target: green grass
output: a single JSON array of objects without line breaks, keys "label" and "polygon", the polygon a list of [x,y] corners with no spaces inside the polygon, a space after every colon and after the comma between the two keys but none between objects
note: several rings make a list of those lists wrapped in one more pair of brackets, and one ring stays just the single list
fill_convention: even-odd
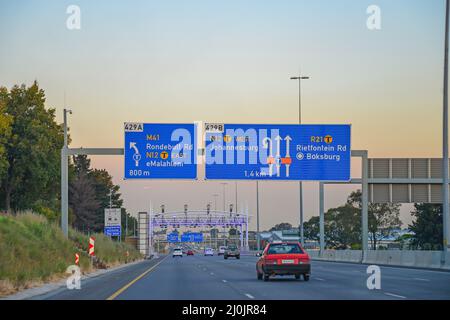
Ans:
[{"label": "green grass", "polygon": [[[4,295],[29,286],[62,277],[68,266],[74,264],[75,252],[80,254],[80,267],[82,272],[88,272],[92,271],[90,259],[87,253],[89,236],[73,230],[69,230],[69,239],[66,239],[57,225],[48,221],[42,216],[29,212],[11,216],[0,216],[0,295]],[[105,266],[111,266],[140,259],[142,255],[134,248],[127,244],[115,242],[101,234],[94,234],[95,240],[95,255]],[[127,259],[126,251],[130,252]]]}]

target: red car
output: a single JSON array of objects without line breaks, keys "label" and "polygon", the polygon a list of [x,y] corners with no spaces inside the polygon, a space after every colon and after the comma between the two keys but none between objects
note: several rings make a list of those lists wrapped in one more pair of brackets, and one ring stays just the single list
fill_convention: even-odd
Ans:
[{"label": "red car", "polygon": [[194,253],[193,250],[188,250],[187,252],[187,256],[188,256],[192,255],[193,257]]},{"label": "red car", "polygon": [[256,264],[257,279],[259,280],[264,279],[264,281],[268,281],[270,276],[279,275],[294,275],[295,279],[299,279],[302,274],[304,281],[309,281],[311,271],[310,258],[299,242],[274,242],[268,244],[265,248],[262,254],[258,254],[260,257]]}]

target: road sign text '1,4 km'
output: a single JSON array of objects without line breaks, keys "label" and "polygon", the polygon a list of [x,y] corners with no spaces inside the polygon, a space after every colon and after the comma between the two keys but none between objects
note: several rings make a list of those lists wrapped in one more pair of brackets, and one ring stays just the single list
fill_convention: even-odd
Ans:
[{"label": "road sign text '1,4 km'", "polygon": [[205,124],[205,131],[206,179],[231,180],[283,180],[306,181],[350,181],[351,144],[351,125],[267,125],[257,124],[253,125],[231,124],[215,125]]},{"label": "road sign text '1,4 km'", "polygon": [[196,133],[194,124],[155,124],[133,123],[125,123],[124,127],[125,135],[124,158],[125,168],[124,179],[197,179],[196,153]]}]

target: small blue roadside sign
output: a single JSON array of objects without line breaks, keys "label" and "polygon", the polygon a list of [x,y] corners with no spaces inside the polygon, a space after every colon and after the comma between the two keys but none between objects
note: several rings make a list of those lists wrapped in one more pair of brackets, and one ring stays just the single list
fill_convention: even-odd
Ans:
[{"label": "small blue roadside sign", "polygon": [[167,242],[172,243],[174,243],[179,242],[179,238],[178,233],[169,233],[171,234],[167,234]]},{"label": "small blue roadside sign", "polygon": [[136,123],[125,123],[124,128],[125,133],[124,158],[125,170],[124,179],[197,179],[196,150],[196,132],[194,124],[158,124]]},{"label": "small blue roadside sign", "polygon": [[205,175],[206,179],[228,180],[282,180],[305,181],[350,181],[351,144],[351,125],[265,125],[257,124],[253,125],[231,124],[205,124],[205,145],[206,167]]},{"label": "small blue roadside sign", "polygon": [[104,234],[107,236],[121,236],[121,226],[105,226],[104,229]]}]

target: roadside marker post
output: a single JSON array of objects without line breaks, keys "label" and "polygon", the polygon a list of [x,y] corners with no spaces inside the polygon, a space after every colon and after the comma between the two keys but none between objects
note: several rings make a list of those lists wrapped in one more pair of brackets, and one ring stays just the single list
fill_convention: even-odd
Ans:
[{"label": "roadside marker post", "polygon": [[95,256],[95,239],[94,237],[90,237],[89,240],[89,250],[88,252],[90,256]]},{"label": "roadside marker post", "polygon": [[78,265],[79,263],[79,254],[77,253],[75,253],[75,264]]}]

